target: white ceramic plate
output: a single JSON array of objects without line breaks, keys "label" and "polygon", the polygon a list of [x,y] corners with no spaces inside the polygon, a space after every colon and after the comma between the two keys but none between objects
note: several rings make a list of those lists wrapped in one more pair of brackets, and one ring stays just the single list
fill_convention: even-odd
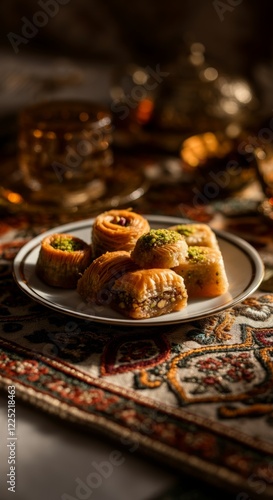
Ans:
[{"label": "white ceramic plate", "polygon": [[[90,243],[93,219],[79,221],[59,226],[36,237],[21,248],[14,261],[14,277],[20,288],[32,298],[38,302],[55,310],[77,317],[104,323],[120,325],[132,325],[136,326],[147,325],[153,326],[190,321],[218,313],[244,299],[257,289],[262,280],[264,272],[263,264],[258,254],[254,248],[243,240],[228,233],[215,231],[224,260],[226,271],[230,286],[228,292],[220,296],[210,299],[190,300],[187,306],[184,310],[149,319],[137,320],[128,319],[108,307],[95,305],[91,306],[82,301],[76,290],[66,290],[54,288],[46,285],[36,276],[35,268],[42,238],[54,232],[72,234]],[[149,221],[152,228],[162,228],[181,223],[190,222],[179,218],[147,215],[146,217]]]}]

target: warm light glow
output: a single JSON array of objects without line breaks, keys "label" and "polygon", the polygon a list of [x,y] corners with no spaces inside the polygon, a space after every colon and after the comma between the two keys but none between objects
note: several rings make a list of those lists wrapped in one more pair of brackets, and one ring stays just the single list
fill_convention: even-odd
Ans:
[{"label": "warm light glow", "polygon": [[203,53],[205,50],[205,46],[201,43],[197,42],[194,43],[193,42],[190,48],[191,52],[194,53],[201,53],[199,52]]},{"label": "warm light glow", "polygon": [[221,99],[221,101],[220,103],[223,110],[228,114],[235,114],[237,113],[239,108],[237,103],[234,100],[230,99]]},{"label": "warm light glow", "polygon": [[250,89],[248,85],[244,82],[239,81],[233,84],[233,90],[235,98],[240,102],[244,104],[245,104],[249,103],[252,99],[252,94]]},{"label": "warm light glow", "polygon": [[204,162],[210,158],[216,157],[221,158],[225,156],[231,149],[232,145],[231,141],[227,139],[220,141],[216,135],[210,132],[199,135],[193,136],[185,140],[182,145],[181,152],[181,157],[188,165],[192,167],[196,167]]},{"label": "warm light glow", "polygon": [[219,143],[214,133],[205,133],[203,136],[203,138],[207,151],[215,153],[216,150],[218,149]]},{"label": "warm light glow", "polygon": [[46,137],[49,139],[56,139],[56,135],[55,132],[51,131],[49,131],[48,133],[47,131]]},{"label": "warm light glow", "polygon": [[36,138],[41,138],[43,136],[43,132],[41,130],[37,129],[36,128],[33,132],[33,136]]},{"label": "warm light glow", "polygon": [[260,148],[257,148],[255,151],[255,153],[258,159],[263,160],[266,158],[266,154],[264,150]]},{"label": "warm light glow", "polygon": [[199,159],[197,159],[192,151],[185,149],[182,153],[181,155],[183,160],[190,166],[193,167],[197,167],[199,163]]},{"label": "warm light glow", "polygon": [[141,100],[137,109],[136,114],[137,121],[143,124],[148,122],[151,118],[152,113],[154,108],[154,104],[152,100],[148,99],[143,99],[142,102]]},{"label": "warm light glow", "polygon": [[218,86],[221,92],[224,96],[232,98],[233,102],[237,101],[242,104],[248,104],[252,100],[253,96],[250,88],[248,84],[244,81],[227,81],[224,77],[220,77],[218,81]]},{"label": "warm light glow", "polygon": [[203,162],[211,153],[216,151],[218,146],[218,142],[215,135],[212,133],[206,133],[199,136],[197,135],[185,140],[182,146],[181,156],[190,166],[195,167],[201,162]]},{"label": "warm light glow", "polygon": [[252,153],[254,150],[254,146],[250,144],[247,144],[245,147],[245,151],[248,153]]},{"label": "warm light glow", "polygon": [[85,122],[88,121],[89,118],[89,114],[85,112],[81,112],[79,116],[79,118],[81,122]]},{"label": "warm light glow", "polygon": [[240,125],[236,123],[230,123],[226,128],[226,132],[227,136],[231,138],[235,138],[238,137],[242,130]]},{"label": "warm light glow", "polygon": [[231,86],[226,80],[224,77],[220,77],[217,83],[218,83],[218,87],[219,87],[222,94],[223,95],[227,97],[230,97],[232,94],[232,90]]},{"label": "warm light glow", "polygon": [[204,78],[209,81],[213,81],[217,79],[218,75],[218,71],[214,68],[213,67],[209,67],[204,70],[203,75]]},{"label": "warm light glow", "polygon": [[120,99],[124,98],[124,92],[122,88],[123,87],[117,86],[113,86],[110,90],[110,94],[112,99],[115,100],[122,100]]},{"label": "warm light glow", "polygon": [[23,198],[17,193],[12,192],[8,192],[8,194],[6,196],[9,202],[16,204],[19,204],[23,202]]},{"label": "warm light glow", "polygon": [[135,84],[136,83],[138,85],[143,85],[147,82],[148,78],[148,74],[143,70],[142,69],[138,69],[133,73],[132,78]]},{"label": "warm light glow", "polygon": [[204,57],[202,53],[193,53],[195,54],[191,54],[189,57],[190,62],[195,66],[199,66],[199,65],[203,64],[204,60]]}]

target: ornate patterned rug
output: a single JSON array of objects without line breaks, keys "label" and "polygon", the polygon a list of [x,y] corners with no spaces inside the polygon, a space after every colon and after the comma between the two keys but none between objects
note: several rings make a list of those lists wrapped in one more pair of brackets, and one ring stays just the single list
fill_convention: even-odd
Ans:
[{"label": "ornate patterned rug", "polygon": [[273,498],[273,293],[259,292],[230,309],[208,318],[184,324],[151,328],[129,328],[98,324],[57,313],[37,304],[21,292],[11,276],[11,262],[17,250],[25,241],[33,236],[26,221],[17,219],[16,228],[14,223],[2,224],[0,303],[1,328],[0,333],[0,386],[5,389],[9,384],[16,384],[16,395],[48,412],[108,434],[133,450],[140,449],[173,466],[222,487],[228,487],[237,494],[237,498]]}]

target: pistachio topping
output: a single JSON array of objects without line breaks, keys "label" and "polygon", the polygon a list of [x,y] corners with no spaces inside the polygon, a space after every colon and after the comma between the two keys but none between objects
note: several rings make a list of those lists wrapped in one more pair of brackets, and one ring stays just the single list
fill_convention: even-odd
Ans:
[{"label": "pistachio topping", "polygon": [[80,250],[84,247],[83,246],[81,242],[71,237],[65,237],[59,236],[54,238],[54,240],[49,244],[55,249],[57,249],[63,251],[71,252]]},{"label": "pistachio topping", "polygon": [[206,255],[203,249],[195,246],[190,246],[188,249],[188,259],[194,262],[201,262],[205,260],[206,259]]},{"label": "pistachio topping", "polygon": [[150,248],[160,246],[167,244],[171,244],[175,243],[181,239],[181,235],[177,231],[165,229],[153,229],[146,233],[139,238],[139,242],[145,248]]},{"label": "pistachio topping", "polygon": [[181,224],[181,225],[176,226],[175,231],[176,231],[180,234],[186,237],[192,235],[195,231],[196,233],[196,228],[192,227],[188,227],[190,226],[186,224],[184,225]]}]

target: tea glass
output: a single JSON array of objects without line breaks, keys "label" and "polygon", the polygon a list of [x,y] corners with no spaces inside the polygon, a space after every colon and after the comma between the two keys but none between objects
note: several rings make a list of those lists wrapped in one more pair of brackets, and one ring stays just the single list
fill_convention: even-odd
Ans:
[{"label": "tea glass", "polygon": [[76,206],[91,200],[96,200],[104,194],[106,187],[106,181],[110,174],[113,161],[113,154],[111,149],[112,135],[112,120],[111,113],[98,104],[82,101],[51,101],[32,105],[22,110],[19,116],[18,147],[18,162],[23,178],[23,182],[30,190],[32,200],[58,207],[67,207]]},{"label": "tea glass", "polygon": [[273,222],[273,146],[270,142],[255,149],[255,150],[257,177],[260,183],[263,192],[264,198],[260,205],[259,210],[269,221]]}]

